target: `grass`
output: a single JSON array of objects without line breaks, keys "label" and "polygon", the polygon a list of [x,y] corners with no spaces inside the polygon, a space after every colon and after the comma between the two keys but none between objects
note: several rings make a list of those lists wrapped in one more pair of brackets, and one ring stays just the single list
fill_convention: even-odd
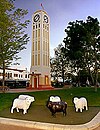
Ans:
[{"label": "grass", "polygon": [[[6,117],[19,119],[35,121],[46,122],[56,123],[65,124],[83,124],[91,120],[100,110],[100,88],[98,88],[98,92],[94,92],[94,88],[72,88],[68,89],[54,90],[45,91],[41,91],[18,93],[0,93],[0,116],[2,117]],[[20,113],[17,113],[15,109],[13,114],[10,113],[10,109],[12,105],[12,102],[14,98],[19,97],[17,96],[21,94],[27,94],[31,95],[35,97],[36,101],[31,104],[30,109],[29,109],[27,114],[25,115],[22,114],[22,110],[20,110]],[[47,100],[50,95],[59,95],[63,101],[66,101],[68,105],[67,111],[67,115],[65,118],[62,113],[58,113],[56,114],[56,118],[52,117],[50,112],[45,105]],[[74,107],[74,105],[72,101],[75,96],[79,97],[83,96],[87,98],[88,99],[88,103],[89,109],[88,111],[83,111],[83,113],[76,113]]]}]

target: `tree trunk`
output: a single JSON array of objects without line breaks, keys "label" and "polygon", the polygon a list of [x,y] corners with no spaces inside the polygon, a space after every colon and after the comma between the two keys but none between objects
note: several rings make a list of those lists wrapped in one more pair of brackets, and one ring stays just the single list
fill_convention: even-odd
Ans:
[{"label": "tree trunk", "polygon": [[3,60],[3,75],[2,86],[5,86],[5,62]]},{"label": "tree trunk", "polygon": [[92,72],[91,72],[89,67],[88,66],[88,71],[90,76],[91,76],[92,83],[94,86],[94,80]]},{"label": "tree trunk", "polygon": [[64,85],[65,76],[64,75],[64,70],[62,68],[62,73],[63,85]]},{"label": "tree trunk", "polygon": [[96,70],[95,75],[95,92],[97,92],[98,84],[98,70]]},{"label": "tree trunk", "polygon": [[78,68],[79,73],[78,71],[78,87],[80,87],[81,86],[80,81],[80,70]]},{"label": "tree trunk", "polygon": [[[97,67],[97,59],[95,58],[95,69],[94,69],[94,74],[95,76],[94,76],[94,79],[95,79],[95,86],[94,86],[95,87],[95,92],[97,92],[97,87],[98,87],[98,67]],[[96,57],[96,56],[95,56]]]}]

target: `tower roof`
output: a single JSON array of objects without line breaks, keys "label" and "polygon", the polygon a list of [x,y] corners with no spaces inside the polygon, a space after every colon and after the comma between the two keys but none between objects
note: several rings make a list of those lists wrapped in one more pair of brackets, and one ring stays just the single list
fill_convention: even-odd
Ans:
[{"label": "tower roof", "polygon": [[33,13],[35,14],[41,12],[43,12],[48,15],[46,11],[42,10],[38,10]]}]

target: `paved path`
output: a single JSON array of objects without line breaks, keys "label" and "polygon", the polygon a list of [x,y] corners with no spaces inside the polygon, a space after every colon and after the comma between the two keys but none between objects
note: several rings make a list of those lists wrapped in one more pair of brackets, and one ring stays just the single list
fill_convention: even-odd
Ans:
[{"label": "paved path", "polygon": [[97,128],[93,130],[100,130],[100,126]]},{"label": "paved path", "polygon": [[[5,125],[5,124],[0,124],[0,130],[40,130],[40,129],[36,129],[36,128],[27,128],[27,127],[13,126],[13,125]],[[100,126],[97,128],[93,130],[100,130]],[[41,130],[42,130],[42,129]]]},{"label": "paved path", "polygon": [[30,128],[17,126],[10,125],[0,124],[0,130],[39,130],[41,129]]}]

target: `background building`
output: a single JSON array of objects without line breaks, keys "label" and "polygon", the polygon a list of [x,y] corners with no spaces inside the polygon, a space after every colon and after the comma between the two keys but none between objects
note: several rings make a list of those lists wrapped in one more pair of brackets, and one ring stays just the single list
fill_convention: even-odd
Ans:
[{"label": "background building", "polygon": [[[29,82],[29,71],[26,69],[20,69],[10,68],[6,68],[5,73],[5,85],[6,85],[11,88],[15,88],[20,87],[18,88],[23,87],[27,87],[27,85]],[[2,85],[3,73],[3,71],[1,67],[0,69],[0,85]]]}]

